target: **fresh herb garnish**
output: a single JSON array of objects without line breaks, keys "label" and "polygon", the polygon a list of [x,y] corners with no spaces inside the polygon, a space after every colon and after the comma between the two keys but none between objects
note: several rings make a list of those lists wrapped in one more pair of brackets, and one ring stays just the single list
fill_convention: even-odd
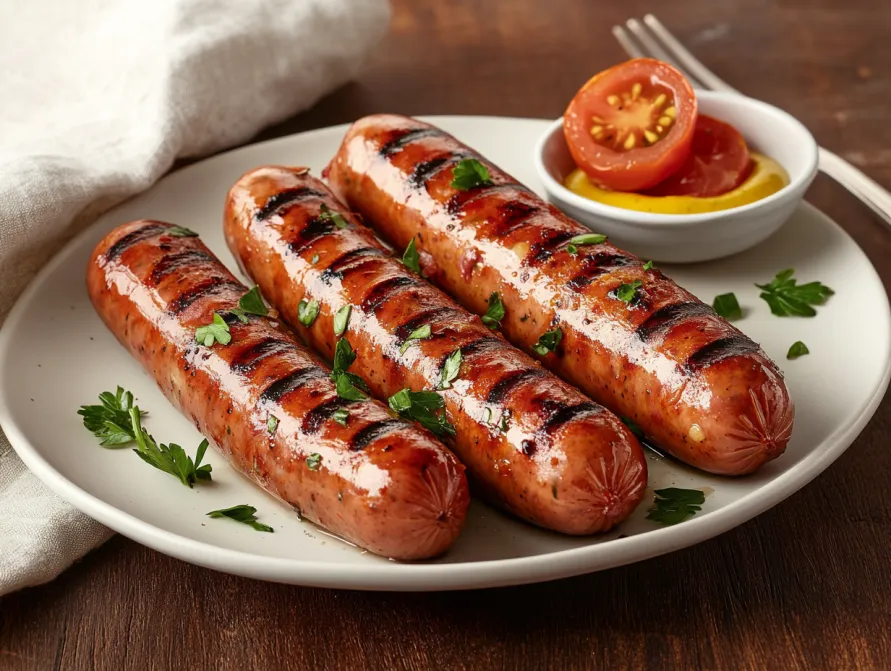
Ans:
[{"label": "fresh herb garnish", "polygon": [[490,184],[490,175],[486,166],[476,159],[471,158],[462,160],[453,168],[451,187],[460,190],[468,190],[475,187]]},{"label": "fresh herb garnish", "polygon": [[644,433],[641,427],[635,422],[631,419],[627,417],[621,417],[621,420],[636,437],[640,438],[644,438]]},{"label": "fresh herb garnish", "polygon": [[414,238],[413,237],[407,246],[402,257],[403,264],[408,268],[419,275],[421,274],[420,265],[420,259],[418,251],[417,251]]},{"label": "fresh herb garnish", "polygon": [[369,390],[366,383],[359,376],[346,371],[356,359],[356,355],[347,339],[342,337],[336,344],[333,360],[332,378],[336,385],[337,394],[342,398],[355,401],[364,400]]},{"label": "fresh herb garnish", "polygon": [[578,254],[578,250],[577,246],[571,243],[570,242],[567,246],[567,251],[570,255],[574,256]]},{"label": "fresh herb garnish", "polygon": [[344,229],[348,227],[348,223],[344,217],[340,214],[332,211],[326,204],[322,204],[320,210],[321,210],[319,218],[323,220],[332,221],[337,229]]},{"label": "fresh herb garnish", "polygon": [[491,329],[496,329],[500,327],[501,322],[505,315],[505,310],[498,292],[493,292],[488,299],[488,307],[486,312],[482,317],[483,323]]},{"label": "fresh herb garnish", "polygon": [[279,422],[278,418],[270,414],[267,420],[267,428],[269,433],[274,435],[277,429]]},{"label": "fresh herb garnish", "polygon": [[733,292],[716,296],[713,303],[713,307],[719,316],[731,321],[741,319],[742,317],[742,310],[735,295]]},{"label": "fresh herb garnish", "polygon": [[319,313],[319,303],[315,300],[307,301],[302,298],[298,304],[298,321],[306,327],[312,326]]},{"label": "fresh herb garnish", "polygon": [[208,464],[202,466],[201,462],[208,446],[208,442],[205,438],[198,447],[194,461],[187,455],[182,447],[172,443],[168,445],[158,444],[150,434],[141,426],[139,408],[134,406],[129,409],[133,433],[137,444],[136,454],[147,463],[160,470],[175,476],[185,485],[191,488],[197,480],[211,480],[212,465]]},{"label": "fresh herb garnish", "polygon": [[269,309],[265,304],[260,293],[259,287],[255,285],[239,299],[237,307],[229,311],[244,324],[248,322],[247,314],[252,314],[261,316],[265,316],[269,314]]},{"label": "fresh herb garnish", "polygon": [[444,408],[444,402],[441,396],[435,391],[423,391],[415,392],[405,388],[395,394],[388,399],[389,407],[402,416],[417,422],[438,436],[455,435],[455,428],[448,420],[444,411],[440,413],[436,412]]},{"label": "fresh herb garnish", "polygon": [[432,332],[430,324],[425,324],[411,332],[399,349],[400,354],[404,354],[408,347],[412,345],[415,341],[430,338]]},{"label": "fresh herb garnish", "polygon": [[319,470],[322,460],[322,456],[318,453],[312,453],[307,457],[305,462],[308,469],[314,471]]},{"label": "fresh herb garnish", "polygon": [[341,308],[335,313],[333,321],[333,327],[335,336],[341,336],[346,331],[351,313],[351,305],[347,304]]},{"label": "fresh herb garnish", "polygon": [[319,260],[319,254],[314,254],[312,258],[311,259],[311,264],[315,265]]},{"label": "fresh herb garnish", "polygon": [[333,413],[332,418],[335,422],[342,426],[347,426],[349,415],[349,411],[344,408],[339,408]]},{"label": "fresh herb garnish", "polygon": [[336,344],[333,359],[333,370],[332,377],[337,376],[346,371],[353,363],[356,359],[356,355],[349,342],[346,338],[341,338]]},{"label": "fresh herb garnish", "polygon": [[198,327],[195,335],[196,341],[208,347],[212,346],[216,342],[227,346],[231,341],[231,335],[228,324],[224,320],[218,313],[214,313],[213,319],[212,323],[204,326]]},{"label": "fresh herb garnish", "polygon": [[247,525],[258,531],[274,533],[274,528],[258,522],[255,514],[257,510],[255,507],[247,505],[239,505],[228,508],[212,511],[206,514],[212,518],[227,518]]},{"label": "fresh herb garnish", "polygon": [[572,237],[569,241],[569,243],[576,246],[600,244],[606,241],[607,235],[588,233],[590,234],[582,234]]},{"label": "fresh herb garnish", "polygon": [[130,417],[130,409],[134,407],[132,393],[118,386],[115,393],[105,392],[99,394],[100,405],[82,405],[76,414],[83,416],[83,425],[100,440],[100,445],[107,447],[118,447],[135,440]]},{"label": "fresh herb garnish", "polygon": [[546,332],[540,336],[536,344],[532,346],[533,351],[541,356],[545,356],[549,353],[555,351],[562,339],[562,330],[559,328]]},{"label": "fresh herb garnish", "polygon": [[506,414],[502,414],[501,418],[500,427],[499,427],[502,432],[506,432],[508,429],[508,415]]},{"label": "fresh herb garnish", "polygon": [[701,506],[705,500],[705,496],[702,490],[674,488],[655,490],[654,505],[648,512],[647,518],[655,521],[664,525],[673,525],[684,521],[701,510]]},{"label": "fresh herb garnish", "polygon": [[490,424],[491,422],[491,417],[492,413],[491,408],[487,407],[485,410],[485,415],[483,420],[485,424]]},{"label": "fresh herb garnish", "polygon": [[438,387],[440,390],[449,389],[452,383],[458,376],[463,357],[460,348],[457,349],[448,356],[444,363],[440,382]]},{"label": "fresh herb garnish", "polygon": [[643,268],[644,271],[648,271],[652,269],[654,265],[652,260],[648,260],[644,265]]},{"label": "fresh herb garnish", "polygon": [[366,394],[357,386],[356,382],[362,379],[352,373],[342,373],[335,378],[337,395],[341,398],[352,401],[361,401],[367,398]]},{"label": "fresh herb garnish", "polygon": [[642,280],[636,280],[630,283],[622,283],[615,291],[616,298],[624,302],[629,303],[636,297],[638,291],[642,285]]},{"label": "fresh herb garnish", "polygon": [[797,281],[793,276],[795,270],[790,268],[782,271],[767,285],[754,285],[763,291],[759,296],[767,302],[773,314],[779,316],[795,316],[812,317],[816,315],[816,311],[812,306],[821,305],[834,293],[832,289],[817,281],[797,286]]},{"label": "fresh herb garnish", "polygon": [[787,359],[792,360],[799,358],[801,356],[809,354],[809,351],[806,345],[801,341],[796,341],[790,348],[787,354]]},{"label": "fresh herb garnish", "polygon": [[174,237],[197,237],[200,235],[190,229],[180,226],[172,226],[166,230],[164,234]]}]

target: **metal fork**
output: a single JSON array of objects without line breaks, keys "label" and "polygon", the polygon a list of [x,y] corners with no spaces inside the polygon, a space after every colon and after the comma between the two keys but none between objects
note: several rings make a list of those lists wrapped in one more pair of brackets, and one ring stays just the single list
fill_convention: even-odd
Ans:
[{"label": "metal fork", "polygon": [[[653,14],[646,14],[642,22],[633,18],[626,21],[625,26],[613,26],[613,34],[629,56],[634,58],[648,56],[671,63],[683,73],[695,88],[728,92],[743,95],[712,72],[677,40]],[[819,147],[818,164],[820,171],[832,178],[869,207],[891,227],[891,193],[842,158],[823,147]]]}]

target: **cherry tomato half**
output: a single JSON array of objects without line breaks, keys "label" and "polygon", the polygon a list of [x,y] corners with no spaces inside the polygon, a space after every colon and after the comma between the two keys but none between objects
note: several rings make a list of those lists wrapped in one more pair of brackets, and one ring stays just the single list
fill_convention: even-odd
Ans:
[{"label": "cherry tomato half", "polygon": [[593,182],[610,189],[626,191],[642,190],[656,185],[680,167],[689,154],[697,112],[697,103],[691,86],[680,72],[668,64],[652,59],[634,59],[613,67],[594,76],[575,94],[564,115],[564,133],[572,158]]},{"label": "cherry tomato half", "polygon": [[705,115],[699,115],[696,122],[690,154],[684,164],[674,173],[645,193],[655,196],[681,196],[714,197],[730,192],[739,186],[751,174],[752,161],[744,138],[733,126]]}]

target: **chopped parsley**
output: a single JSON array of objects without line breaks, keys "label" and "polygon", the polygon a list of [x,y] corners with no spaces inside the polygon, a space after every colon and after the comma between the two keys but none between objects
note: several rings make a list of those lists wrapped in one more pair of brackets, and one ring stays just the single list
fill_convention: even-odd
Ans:
[{"label": "chopped parsley", "polygon": [[203,326],[197,328],[195,336],[197,342],[205,346],[210,347],[216,342],[227,346],[231,341],[231,335],[229,326],[225,321],[218,313],[214,313],[213,320],[211,324]]},{"label": "chopped parsley", "polygon": [[415,392],[405,388],[395,394],[388,399],[389,407],[402,416],[415,421],[438,436],[455,435],[455,428],[447,419],[444,409],[444,402],[441,396],[435,391],[423,391]]},{"label": "chopped parsley", "polygon": [[314,323],[319,313],[319,303],[315,300],[307,301],[302,298],[298,305],[298,319],[303,326],[310,327]]},{"label": "chopped parsley", "polygon": [[319,254],[314,254],[312,258],[311,259],[311,264],[315,265],[319,260]]},{"label": "chopped parsley", "polygon": [[419,252],[417,251],[414,238],[413,237],[407,246],[402,257],[402,261],[405,266],[420,276],[421,273]]},{"label": "chopped parsley", "polygon": [[576,246],[600,244],[607,240],[607,235],[590,233],[588,234],[581,234],[573,237],[568,241],[571,245]]},{"label": "chopped parsley", "polygon": [[551,352],[555,352],[557,347],[561,341],[563,336],[561,328],[559,328],[546,332],[540,336],[536,344],[532,346],[533,351],[541,356],[545,356]]},{"label": "chopped parsley", "polygon": [[417,340],[428,339],[431,337],[432,331],[430,324],[425,324],[411,332],[399,349],[400,354],[404,354],[407,349]]},{"label": "chopped parsley", "polygon": [[488,299],[488,307],[486,312],[482,317],[483,323],[491,329],[495,329],[499,328],[505,315],[505,310],[498,292],[493,292]]},{"label": "chopped parsley", "polygon": [[806,345],[801,341],[796,341],[790,348],[787,354],[787,359],[792,360],[796,359],[804,355],[810,354]]},{"label": "chopped parsley", "polygon": [[467,190],[479,186],[491,184],[489,171],[486,166],[476,159],[471,158],[462,160],[453,168],[451,187],[460,190]]},{"label": "chopped parsley", "polygon": [[759,296],[767,302],[773,314],[779,316],[795,316],[812,317],[816,315],[816,311],[813,306],[822,305],[834,293],[832,289],[817,281],[799,285],[794,277],[794,269],[789,268],[778,273],[770,283],[763,285],[754,285],[763,291]]},{"label": "chopped parsley", "polygon": [[341,336],[346,331],[351,313],[351,305],[347,304],[341,308],[335,313],[333,321],[333,328],[335,336]]},{"label": "chopped parsley", "polygon": [[642,284],[642,280],[635,280],[630,283],[624,283],[614,290],[615,296],[619,300],[628,303],[634,300]]},{"label": "chopped parsley", "polygon": [[339,408],[333,413],[332,418],[336,423],[342,426],[347,426],[349,415],[349,411],[344,408]]},{"label": "chopped parsley", "polygon": [[269,309],[265,304],[260,293],[259,287],[255,285],[239,299],[237,307],[229,311],[244,324],[248,322],[247,314],[252,314],[260,316],[265,316],[269,314]]},{"label": "chopped parsley", "polygon": [[247,505],[238,505],[229,508],[212,511],[207,513],[207,516],[214,518],[227,518],[232,520],[250,526],[257,531],[273,533],[273,528],[258,521],[255,514],[257,510],[255,507]]},{"label": "chopped parsley", "polygon": [[344,229],[348,227],[348,223],[342,215],[331,210],[326,204],[321,204],[319,219],[333,222],[337,229]]},{"label": "chopped parsley", "polygon": [[308,469],[314,471],[319,470],[322,460],[322,456],[318,453],[312,453],[307,457],[306,461],[306,465]]},{"label": "chopped parsley", "polygon": [[450,354],[445,361],[441,375],[441,379],[438,387],[440,390],[449,389],[452,383],[458,376],[463,357],[460,348]]},{"label": "chopped parsley", "polygon": [[644,271],[648,271],[652,269],[654,265],[652,260],[648,260],[644,265],[643,268]]},{"label": "chopped parsley", "polygon": [[174,237],[198,237],[199,234],[195,232],[190,229],[180,226],[172,226],[166,230],[164,234]]},{"label": "chopped parsley", "polygon": [[277,429],[279,422],[278,418],[270,414],[267,420],[267,426],[268,432],[272,435],[274,435]]},{"label": "chopped parsley", "polygon": [[356,359],[356,355],[347,339],[342,337],[335,346],[332,377],[335,383],[338,396],[347,400],[358,401],[367,399],[368,388],[362,377],[346,371]]},{"label": "chopped parsley", "polygon": [[737,320],[742,318],[742,310],[735,295],[733,292],[716,296],[713,303],[713,307],[719,316],[731,321]]},{"label": "chopped parsley", "polygon": [[667,488],[655,491],[654,507],[649,509],[647,518],[664,525],[673,525],[684,521],[701,510],[701,506],[705,500],[705,495],[701,490],[695,489]]}]

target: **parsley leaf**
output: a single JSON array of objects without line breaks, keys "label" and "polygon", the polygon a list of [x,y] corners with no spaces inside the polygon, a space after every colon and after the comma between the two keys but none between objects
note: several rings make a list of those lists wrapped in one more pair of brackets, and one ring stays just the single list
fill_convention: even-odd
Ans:
[{"label": "parsley leaf", "polygon": [[402,261],[405,266],[417,274],[421,275],[419,252],[417,251],[414,238],[413,237],[407,246],[402,257]]},{"label": "parsley leaf", "polygon": [[540,336],[536,344],[532,346],[533,351],[534,351],[541,356],[545,356],[550,352],[554,352],[562,339],[562,330],[558,328],[554,330],[546,332]]},{"label": "parsley leaf", "polygon": [[304,299],[302,299],[298,304],[298,321],[306,327],[312,326],[319,313],[319,303],[315,299],[308,302]]},{"label": "parsley leaf", "polygon": [[333,360],[333,370],[332,377],[337,376],[346,371],[353,363],[356,359],[356,355],[349,342],[346,338],[342,338],[336,343]]},{"label": "parsley leaf", "polygon": [[267,428],[269,433],[274,435],[277,429],[279,422],[278,418],[270,414],[267,420]]},{"label": "parsley leaf", "polygon": [[462,159],[453,169],[451,187],[460,190],[468,190],[475,187],[490,184],[490,175],[486,166],[476,159]]},{"label": "parsley leaf", "polygon": [[810,353],[806,345],[801,341],[796,341],[790,348],[787,354],[787,359],[792,360],[799,358],[801,356],[806,355]]},{"label": "parsley leaf", "polygon": [[779,316],[797,316],[812,317],[816,315],[816,311],[812,306],[821,305],[834,293],[832,289],[817,281],[797,286],[797,280],[793,277],[795,269],[786,269],[777,274],[771,282],[765,285],[754,285],[763,291],[759,296],[767,302],[773,314]]},{"label": "parsley leaf", "polygon": [[319,254],[314,254],[312,258],[311,259],[311,264],[315,265],[319,260]]},{"label": "parsley leaf", "polygon": [[307,457],[305,462],[308,469],[314,471],[319,470],[322,460],[322,456],[318,453],[312,453]]},{"label": "parsley leaf", "polygon": [[85,405],[80,407],[76,414],[83,416],[83,425],[97,437],[101,439],[100,445],[111,448],[120,446],[135,440],[135,436],[130,419],[130,409],[134,407],[132,393],[118,386],[115,393],[105,392],[99,394],[100,405]]},{"label": "parsley leaf", "polygon": [[336,376],[335,380],[337,395],[341,398],[352,401],[361,401],[367,398],[366,394],[357,386],[357,382],[361,382],[364,386],[364,382],[356,375],[345,372]]},{"label": "parsley leaf", "polygon": [[210,347],[216,342],[225,345],[229,344],[231,340],[231,336],[228,324],[224,320],[218,313],[214,313],[213,320],[211,324],[203,326],[197,328],[195,336],[197,342]]},{"label": "parsley leaf", "polygon": [[655,490],[654,505],[648,512],[647,518],[655,521],[664,525],[673,525],[684,521],[701,510],[701,506],[705,500],[705,496],[702,490],[674,488]]},{"label": "parsley leaf", "polygon": [[179,226],[172,226],[166,230],[164,234],[174,237],[198,237],[199,234],[187,228]]},{"label": "parsley leaf", "polygon": [[578,249],[576,245],[571,243],[570,242],[567,246],[567,251],[570,255],[575,256],[578,254]]},{"label": "parsley leaf", "polygon": [[453,381],[458,377],[463,357],[460,348],[450,354],[446,359],[442,369],[441,378],[438,388],[441,390],[450,388]]},{"label": "parsley leaf", "polygon": [[150,434],[141,426],[139,409],[133,406],[129,410],[132,428],[138,446],[134,451],[144,461],[160,470],[175,476],[185,485],[191,488],[197,480],[211,480],[212,465],[207,464],[202,467],[201,463],[208,446],[208,442],[205,438],[198,447],[194,463],[191,457],[187,456],[183,448],[175,444],[158,444]]},{"label": "parsley leaf", "polygon": [[741,319],[742,317],[742,310],[735,295],[733,292],[716,296],[713,303],[713,307],[718,315],[731,321]]},{"label": "parsley leaf", "polygon": [[415,341],[423,339],[430,339],[432,331],[430,324],[425,324],[411,332],[399,349],[400,354],[404,354],[408,347],[412,345]]},{"label": "parsley leaf", "polygon": [[324,221],[332,221],[337,229],[344,229],[348,227],[348,223],[344,217],[340,214],[332,211],[326,204],[322,204],[319,218]]},{"label": "parsley leaf", "polygon": [[624,302],[629,303],[635,298],[639,289],[642,285],[642,280],[636,280],[630,283],[624,283],[614,290],[614,294],[616,298]]},{"label": "parsley leaf", "polygon": [[341,308],[335,313],[333,321],[333,328],[335,336],[341,336],[346,331],[351,313],[351,305],[347,304]]},{"label": "parsley leaf", "polygon": [[572,237],[569,241],[569,243],[575,246],[601,244],[607,240],[607,235],[590,233],[588,234],[582,234]]},{"label": "parsley leaf", "polygon": [[435,391],[423,391],[415,392],[405,388],[388,398],[389,407],[402,416],[415,421],[438,436],[455,435],[455,428],[448,420],[444,411],[437,415],[437,411],[444,408],[444,402],[441,396]]},{"label": "parsley leaf", "polygon": [[207,513],[207,516],[214,518],[227,518],[250,526],[257,531],[268,532],[273,533],[274,529],[267,525],[258,522],[255,514],[257,510],[255,507],[247,505],[238,505],[229,508],[212,511]]},{"label": "parsley leaf", "polygon": [[332,378],[335,382],[338,396],[345,399],[354,401],[365,400],[368,388],[365,382],[357,375],[346,372],[356,359],[356,355],[347,339],[342,337],[336,344],[334,353]]},{"label": "parsley leaf", "polygon": [[640,438],[644,438],[644,433],[641,427],[635,422],[631,419],[627,417],[620,417],[621,420],[636,437]]},{"label": "parsley leaf", "polygon": [[239,299],[237,308],[245,313],[263,316],[268,315],[269,310],[263,300],[258,286],[255,285]]},{"label": "parsley leaf", "polygon": [[505,315],[505,310],[498,292],[493,292],[488,299],[488,308],[486,312],[482,317],[483,323],[491,329],[496,329],[500,327],[501,322]]},{"label": "parsley leaf", "polygon": [[644,271],[648,271],[652,269],[654,265],[652,260],[648,260],[644,265],[643,268]]},{"label": "parsley leaf", "polygon": [[342,426],[347,426],[349,415],[349,411],[344,408],[339,408],[333,413],[332,418],[334,421]]},{"label": "parsley leaf", "polygon": [[506,432],[508,429],[508,414],[502,414],[501,419],[500,425],[499,427],[502,432]]}]

